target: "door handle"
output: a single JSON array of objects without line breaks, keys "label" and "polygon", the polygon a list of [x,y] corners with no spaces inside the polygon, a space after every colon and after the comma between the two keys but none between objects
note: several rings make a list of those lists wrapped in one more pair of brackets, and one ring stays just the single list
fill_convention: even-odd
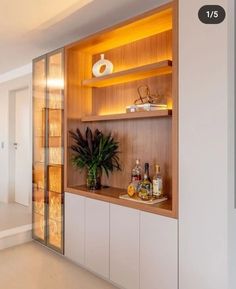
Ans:
[{"label": "door handle", "polygon": [[13,144],[15,149],[17,149],[18,143],[14,142]]}]

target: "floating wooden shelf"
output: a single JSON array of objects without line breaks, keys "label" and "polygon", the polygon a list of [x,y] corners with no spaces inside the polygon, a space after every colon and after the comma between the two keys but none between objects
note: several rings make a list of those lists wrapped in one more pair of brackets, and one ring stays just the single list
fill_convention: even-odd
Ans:
[{"label": "floating wooden shelf", "polygon": [[111,120],[109,121],[122,120],[137,119],[146,118],[165,117],[171,116],[172,114],[172,110],[164,109],[161,110],[153,111],[136,112],[124,113],[119,114],[103,115],[95,115],[83,117],[81,120],[83,122],[89,122],[106,121]]},{"label": "floating wooden shelf", "polygon": [[92,87],[104,87],[118,84],[125,83],[141,79],[172,73],[172,61],[168,60],[166,60],[159,62],[145,65],[137,67],[122,71],[117,72],[104,76],[99,77],[95,77],[91,79],[81,81],[83,86]]},{"label": "floating wooden shelf", "polygon": [[172,211],[172,200],[170,199],[157,204],[150,205],[143,203],[139,203],[133,202],[129,200],[120,199],[119,196],[126,193],[125,189],[116,188],[112,187],[107,188],[103,188],[100,190],[93,191],[89,191],[85,185],[83,186],[77,186],[69,187],[65,189],[66,192],[82,196],[111,203],[132,208],[152,213],[174,218],[176,217]]}]

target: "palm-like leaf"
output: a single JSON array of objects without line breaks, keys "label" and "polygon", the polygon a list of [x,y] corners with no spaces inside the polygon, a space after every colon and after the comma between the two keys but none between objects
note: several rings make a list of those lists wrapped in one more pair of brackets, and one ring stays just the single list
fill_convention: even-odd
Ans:
[{"label": "palm-like leaf", "polygon": [[114,172],[114,169],[121,170],[118,157],[119,151],[119,142],[115,141],[111,134],[105,135],[97,129],[92,134],[91,128],[87,127],[84,138],[79,128],[76,132],[70,131],[70,134],[75,143],[71,147],[74,153],[72,159],[72,164],[76,167],[81,169],[86,167],[89,170],[95,170],[100,169],[104,171],[108,177],[110,172]]}]

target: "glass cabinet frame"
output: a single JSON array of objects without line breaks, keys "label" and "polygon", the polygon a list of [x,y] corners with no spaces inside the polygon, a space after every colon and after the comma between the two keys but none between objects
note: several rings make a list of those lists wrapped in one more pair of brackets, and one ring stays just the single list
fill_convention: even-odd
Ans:
[{"label": "glass cabinet frame", "polygon": [[33,179],[32,194],[33,226],[32,235],[33,239],[63,254],[64,252],[64,186],[63,182],[64,176],[64,85],[64,49],[62,48],[37,58],[33,60]]}]

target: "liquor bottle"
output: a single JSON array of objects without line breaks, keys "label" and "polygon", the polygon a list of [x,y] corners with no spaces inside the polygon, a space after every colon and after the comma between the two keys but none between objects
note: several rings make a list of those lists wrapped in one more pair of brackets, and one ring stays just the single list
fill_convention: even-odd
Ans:
[{"label": "liquor bottle", "polygon": [[146,170],[148,180],[152,183],[152,181],[149,175],[149,163],[145,163],[145,172]]},{"label": "liquor bottle", "polygon": [[150,200],[152,197],[152,183],[149,176],[149,164],[147,163],[145,163],[145,168],[144,177],[143,179],[140,183],[138,190],[139,191],[138,194],[139,197],[144,200]]},{"label": "liquor bottle", "polygon": [[136,193],[137,193],[139,184],[141,180],[141,168],[139,159],[136,159],[135,166],[132,170],[131,177],[131,182],[128,187],[127,191],[129,196],[131,197],[135,197]]},{"label": "liquor bottle", "polygon": [[138,159],[137,158],[135,162],[135,166],[132,170],[132,174],[131,179],[132,183],[134,181],[140,182],[141,180],[141,169],[142,171],[140,164],[140,160]]},{"label": "liquor bottle", "polygon": [[153,196],[156,198],[158,198],[162,196],[163,194],[163,183],[162,176],[160,172],[160,166],[158,165],[155,166],[156,171],[155,176],[153,178]]}]

